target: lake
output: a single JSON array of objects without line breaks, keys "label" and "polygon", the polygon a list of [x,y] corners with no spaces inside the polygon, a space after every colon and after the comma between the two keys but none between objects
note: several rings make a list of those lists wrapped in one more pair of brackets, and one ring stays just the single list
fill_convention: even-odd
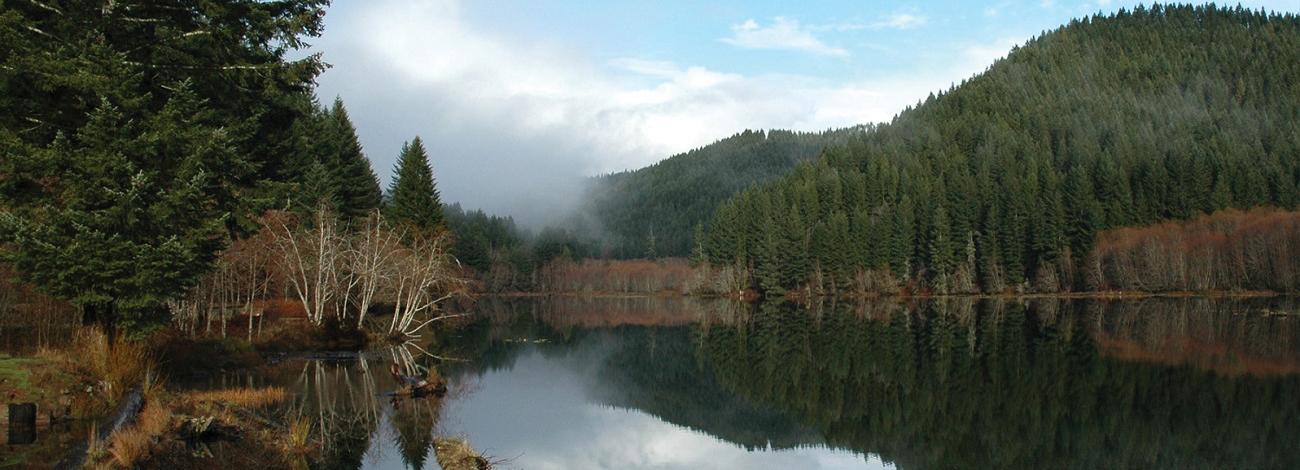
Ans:
[{"label": "lake", "polygon": [[[509,469],[611,468],[697,469],[704,468],[1300,468],[1295,436],[1300,427],[1300,328],[1296,302],[1288,299],[1002,300],[934,300],[905,304],[889,301],[801,306],[669,298],[585,299],[486,299],[478,302],[476,319],[469,327],[418,346],[392,347],[352,359],[292,359],[258,372],[206,377],[191,387],[284,384],[298,394],[291,412],[307,414],[331,437],[325,451],[334,468],[438,468],[430,448],[433,435],[462,437]],[[451,394],[443,399],[394,401],[384,394],[395,387],[386,367],[392,362],[437,366],[451,382]]]}]

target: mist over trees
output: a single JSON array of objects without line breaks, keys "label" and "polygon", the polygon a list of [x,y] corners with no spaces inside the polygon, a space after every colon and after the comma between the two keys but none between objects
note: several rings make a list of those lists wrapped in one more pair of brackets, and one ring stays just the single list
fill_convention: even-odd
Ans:
[{"label": "mist over trees", "polygon": [[900,114],[892,122],[863,132],[780,180],[751,189],[721,205],[709,225],[700,249],[711,263],[750,269],[755,287],[773,295],[805,287],[815,291],[927,291],[944,292],[1055,291],[1101,287],[1076,274],[1092,252],[1096,234],[1103,229],[1185,218],[1221,209],[1267,205],[1294,209],[1300,194],[1300,17],[1213,6],[1158,6],[1081,19],[1029,41],[983,73]]},{"label": "mist over trees", "polygon": [[692,247],[694,228],[706,222],[721,202],[753,185],[777,178],[787,173],[798,163],[818,156],[825,147],[842,144],[863,131],[862,126],[819,132],[798,132],[782,130],[745,131],[643,168],[594,178],[581,211],[591,217],[602,252],[617,258],[629,258],[688,255]]}]

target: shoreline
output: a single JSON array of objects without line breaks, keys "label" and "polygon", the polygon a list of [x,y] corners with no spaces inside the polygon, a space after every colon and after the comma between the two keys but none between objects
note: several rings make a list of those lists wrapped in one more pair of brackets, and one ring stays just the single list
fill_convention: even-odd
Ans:
[{"label": "shoreline", "polygon": [[1042,293],[990,293],[968,294],[892,294],[878,293],[863,295],[850,294],[838,295],[789,296],[767,299],[760,297],[742,299],[735,295],[695,294],[676,291],[652,292],[565,291],[539,292],[517,291],[489,293],[476,293],[480,297],[491,297],[509,299],[542,298],[589,298],[620,299],[670,298],[729,299],[752,303],[767,301],[780,301],[803,302],[809,299],[826,300],[883,300],[888,299],[901,300],[952,299],[1072,299],[1121,300],[1159,298],[1172,298],[1238,299],[1259,298],[1295,297],[1300,293],[1265,291],[1178,291],[1158,292],[1136,291],[1109,291]]}]

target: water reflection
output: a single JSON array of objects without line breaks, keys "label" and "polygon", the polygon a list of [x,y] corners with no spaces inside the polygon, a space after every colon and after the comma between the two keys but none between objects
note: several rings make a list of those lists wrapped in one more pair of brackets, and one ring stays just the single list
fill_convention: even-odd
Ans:
[{"label": "water reflection", "polygon": [[[875,453],[906,468],[1297,468],[1292,432],[1300,422],[1300,381],[1291,366],[1298,356],[1294,318],[1266,314],[1278,305],[1198,300],[1160,300],[1108,303],[1046,300],[1029,302],[947,301],[911,305],[837,306],[798,312],[767,305],[744,317],[699,330],[702,360],[714,366],[719,382],[746,399],[771,405],[820,432],[832,446]],[[1107,345],[1118,342],[1129,345],[1121,351]]]},{"label": "water reflection", "polygon": [[[1158,299],[1106,302],[1080,300],[884,302],[795,307],[769,304],[753,307],[680,300],[658,312],[644,299],[597,302],[590,301],[504,302],[485,308],[485,325],[469,339],[484,360],[467,366],[466,375],[483,374],[481,394],[447,408],[474,440],[522,453],[530,469],[562,461],[577,467],[630,467],[731,468],[743,460],[710,460],[727,453],[712,449],[699,460],[654,460],[657,439],[671,433],[636,421],[644,415],[697,437],[673,445],[680,457],[714,439],[752,458],[743,467],[783,468],[780,449],[798,453],[806,469],[828,455],[854,455],[855,466],[873,465],[875,455],[904,468],[1170,467],[1183,468],[1296,468],[1290,433],[1300,422],[1296,360],[1300,355],[1294,303],[1289,300]],[[646,318],[665,318],[665,326],[654,326]],[[611,443],[591,436],[622,435]],[[578,460],[584,455],[605,455],[599,460]]]},{"label": "water reflection", "polygon": [[[1160,299],[1106,302],[1074,300],[881,302],[800,307],[770,304],[756,306],[686,299],[522,300],[483,299],[476,322],[453,335],[436,338],[421,348],[466,361],[446,361],[415,348],[382,350],[353,361],[295,361],[239,381],[291,384],[299,393],[291,411],[312,417],[330,439],[323,464],[326,468],[437,468],[431,445],[434,436],[461,436],[508,468],[1217,468],[1300,468],[1291,433],[1300,425],[1300,329],[1293,300]],[[443,400],[393,400],[384,393],[397,387],[385,369],[393,361],[413,370],[434,366],[449,377],[453,392]]]}]

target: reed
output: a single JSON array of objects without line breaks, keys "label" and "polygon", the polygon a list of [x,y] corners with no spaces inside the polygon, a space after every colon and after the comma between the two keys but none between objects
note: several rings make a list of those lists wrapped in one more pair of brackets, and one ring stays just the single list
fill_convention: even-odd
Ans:
[{"label": "reed", "polygon": [[115,402],[125,395],[128,390],[144,381],[150,370],[154,370],[154,361],[144,342],[132,341],[120,336],[111,340],[100,328],[84,328],[77,332],[68,348],[59,352],[45,353],[54,356],[68,364],[74,369],[92,377],[103,384],[103,391],[108,401]]},{"label": "reed", "polygon": [[286,452],[291,459],[294,457],[300,457],[310,452],[311,448],[310,438],[313,426],[311,421],[308,417],[299,415],[292,418],[289,424],[287,438],[284,444]]},{"label": "reed", "polygon": [[123,468],[133,468],[146,461],[154,451],[156,445],[164,436],[170,432],[173,415],[167,407],[155,401],[148,401],[137,416],[134,424],[129,427],[121,429],[114,433],[107,444],[106,451],[113,465]]},{"label": "reed", "polygon": [[186,396],[194,402],[221,403],[254,408],[260,408],[280,403],[288,399],[288,393],[284,387],[265,387],[261,388],[243,387],[237,388],[192,392]]},{"label": "reed", "polygon": [[134,429],[120,431],[114,434],[108,448],[108,452],[116,466],[126,468],[132,468],[147,459],[153,442],[152,436],[140,430]]}]

